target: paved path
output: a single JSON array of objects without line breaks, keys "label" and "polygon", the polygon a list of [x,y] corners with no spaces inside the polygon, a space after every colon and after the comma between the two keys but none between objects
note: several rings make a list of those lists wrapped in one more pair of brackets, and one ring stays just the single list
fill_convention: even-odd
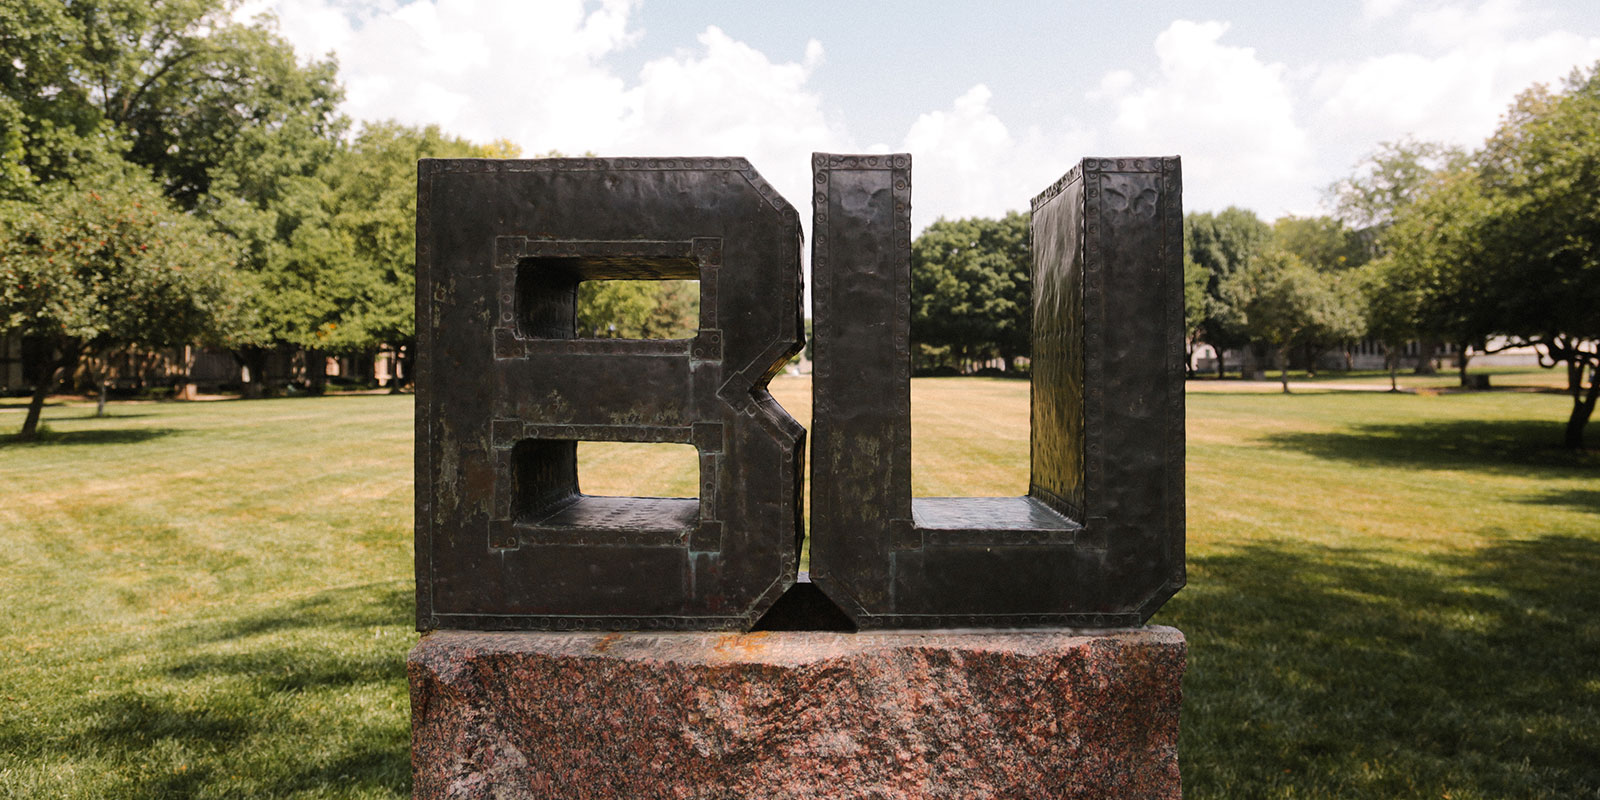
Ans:
[{"label": "paved path", "polygon": [[[1276,380],[1256,381],[1232,380],[1192,380],[1186,382],[1186,391],[1200,393],[1260,393],[1281,392],[1283,386]],[[1292,381],[1288,384],[1291,392],[1337,391],[1388,392],[1390,387],[1387,381],[1380,383],[1351,383]],[[1399,391],[1403,393],[1417,393],[1417,388],[1407,388],[1402,384]],[[1442,391],[1437,388],[1428,388],[1424,391]]]}]

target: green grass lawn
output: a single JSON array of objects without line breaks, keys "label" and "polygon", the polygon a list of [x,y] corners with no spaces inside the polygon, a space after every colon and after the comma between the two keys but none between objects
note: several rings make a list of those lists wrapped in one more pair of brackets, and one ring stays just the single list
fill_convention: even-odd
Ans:
[{"label": "green grass lawn", "polygon": [[[1189,395],[1189,585],[1154,620],[1183,629],[1191,644],[1180,751],[1187,798],[1596,798],[1600,792],[1600,459],[1555,449],[1570,401],[1559,394],[1501,392],[1431,396],[1347,393]],[[412,643],[410,397],[344,396],[243,402],[118,404],[104,420],[82,405],[50,406],[43,444],[0,444],[0,590],[13,619],[0,633],[0,797],[409,797],[408,710],[402,658]],[[914,480],[919,494],[1016,494],[1026,488],[1027,383],[1007,380],[921,379],[914,382]],[[674,485],[695,467],[679,453],[596,446],[582,454],[585,490],[627,494],[641,463],[663,472],[650,485]],[[774,392],[802,421],[809,415],[808,381],[780,377]],[[17,402],[0,403],[0,430],[21,424]]]},{"label": "green grass lawn", "polygon": [[[1534,365],[1496,366],[1473,365],[1469,362],[1469,375],[1488,377],[1494,388],[1521,388],[1560,389],[1566,386],[1566,367],[1546,368]],[[1385,370],[1321,371],[1312,376],[1303,370],[1291,370],[1287,373],[1291,383],[1316,383],[1336,385],[1363,385],[1386,389],[1390,387],[1390,374]],[[1433,375],[1415,375],[1409,367],[1399,370],[1395,377],[1399,390],[1406,391],[1452,390],[1460,387],[1460,378],[1456,367],[1448,362]],[[1280,379],[1280,372],[1275,369],[1264,370],[1262,381],[1242,381],[1235,373],[1219,381],[1213,372],[1202,372],[1191,380],[1191,388],[1209,389],[1227,385],[1233,386],[1259,384],[1268,389],[1275,387]]]}]

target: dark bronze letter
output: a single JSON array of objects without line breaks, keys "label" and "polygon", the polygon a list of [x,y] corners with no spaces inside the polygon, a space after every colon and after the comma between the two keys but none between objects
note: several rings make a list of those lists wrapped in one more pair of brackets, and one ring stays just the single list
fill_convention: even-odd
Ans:
[{"label": "dark bronze letter", "polygon": [[[418,629],[744,629],[793,582],[800,539],[804,430],[767,394],[767,383],[801,344],[798,215],[742,158],[655,159],[425,160],[419,166],[418,241],[417,557]],[[576,296],[581,280],[698,278],[701,294],[699,332],[689,340],[575,339]],[[686,442],[699,451],[700,489],[697,499],[588,497],[579,491],[575,445],[584,441]]]},{"label": "dark bronze letter", "polygon": [[814,156],[814,383],[811,577],[860,627],[1043,626],[1113,626],[1141,624],[1183,584],[1183,394],[1181,209],[1178,159],[1088,159],[1034,201],[1033,357],[1031,477],[1029,495],[1017,498],[916,498],[910,492],[909,348],[910,156],[818,155]]}]

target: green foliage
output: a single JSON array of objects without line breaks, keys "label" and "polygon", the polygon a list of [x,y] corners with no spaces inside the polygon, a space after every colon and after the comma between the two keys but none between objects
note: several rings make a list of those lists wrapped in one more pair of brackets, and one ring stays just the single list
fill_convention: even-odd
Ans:
[{"label": "green foliage", "polygon": [[1495,212],[1484,221],[1482,246],[1493,265],[1493,289],[1506,291],[1488,324],[1498,331],[1530,340],[1549,340],[1554,334],[1600,341],[1600,124],[1600,66],[1599,62],[1587,71],[1575,71],[1566,81],[1564,92],[1552,92],[1540,85],[1521,95],[1482,153],[1482,180]]},{"label": "green foliage", "polygon": [[[235,295],[244,302],[232,325],[212,327],[213,341],[239,350],[287,344],[308,346],[338,329],[338,314],[351,297],[351,247],[330,227],[322,199],[328,190],[318,173],[336,151],[345,122],[334,110],[341,96],[332,60],[302,64],[267,19],[244,25],[233,20],[233,0],[98,0],[94,2],[5,4],[0,14],[0,123],[0,146],[9,155],[0,197],[39,202],[52,184],[91,185],[107,160],[124,160],[152,177],[180,208],[198,213],[229,239],[243,273],[237,283],[251,289]],[[177,340],[184,328],[140,331],[139,341]]]},{"label": "green foliage", "polygon": [[0,211],[0,332],[49,341],[62,350],[93,350],[134,343],[152,346],[180,344],[209,334],[237,318],[241,298],[229,270],[229,252],[201,222],[172,208],[156,186],[136,170],[114,163],[83,184],[53,183],[38,188],[38,203],[9,202]]},{"label": "green foliage", "polygon": [[1317,271],[1325,273],[1339,272],[1359,267],[1368,260],[1368,248],[1362,238],[1337,218],[1325,216],[1309,217],[1291,216],[1281,217],[1273,223],[1271,240],[1274,246],[1295,255],[1303,262]]},{"label": "green foliage", "polygon": [[697,281],[679,280],[597,280],[580,282],[578,289],[578,302],[575,333],[580,337],[645,339],[686,338],[694,336],[699,326],[699,286]]},{"label": "green foliage", "polygon": [[1374,299],[1385,319],[1378,320],[1383,330],[1375,329],[1374,335],[1432,336],[1458,342],[1480,341],[1490,333],[1490,323],[1485,317],[1487,284],[1481,231],[1495,213],[1492,201],[1483,193],[1476,172],[1464,169],[1437,173],[1419,189],[1412,203],[1399,211],[1380,240],[1385,253],[1380,267],[1373,273],[1381,278],[1381,292],[1390,296]]},{"label": "green foliage", "polygon": [[1508,337],[1510,343],[1535,345],[1551,362],[1568,364],[1574,404],[1566,432],[1566,445],[1581,448],[1583,431],[1600,395],[1600,198],[1600,63],[1586,71],[1575,71],[1558,93],[1539,85],[1522,94],[1483,149],[1474,155],[1475,166],[1457,162],[1412,183],[1405,200],[1391,211],[1392,224],[1382,239],[1387,261],[1374,272],[1375,292],[1390,291],[1400,295],[1377,316],[1388,331],[1409,330],[1477,343],[1496,336]]},{"label": "green foliage", "polygon": [[963,358],[1001,357],[1009,361],[1029,353],[1031,330],[1031,284],[1032,262],[1029,216],[1013,211],[1001,219],[971,218],[953,221],[940,219],[927,227],[911,246],[911,330],[913,343],[921,348],[944,349]]},{"label": "green foliage", "polygon": [[1286,374],[1289,348],[1306,344],[1315,350],[1359,337],[1364,327],[1360,305],[1352,286],[1341,276],[1322,273],[1312,268],[1293,253],[1274,248],[1262,252],[1224,282],[1221,292],[1239,313],[1242,327],[1252,340],[1269,345],[1277,351],[1284,377],[1284,392],[1288,391]]},{"label": "green foliage", "polygon": [[341,149],[317,176],[327,186],[321,198],[325,224],[343,252],[344,263],[326,262],[335,287],[333,308],[316,324],[310,346],[333,351],[370,350],[384,343],[397,346],[409,345],[415,338],[415,274],[416,163],[423,158],[516,157],[516,146],[503,142],[485,146],[443,134],[437,126],[411,127],[390,121],[365,124],[349,146]]},{"label": "green foliage", "polygon": [[1340,219],[1356,228],[1382,227],[1393,221],[1396,213],[1414,201],[1435,171],[1458,169],[1466,163],[1467,154],[1459,148],[1407,138],[1382,144],[1358,163],[1355,174],[1326,187],[1325,192]]},{"label": "green foliage", "polygon": [[196,206],[211,189],[217,167],[228,163],[241,170],[262,150],[264,139],[331,140],[342,124],[333,111],[340,98],[332,60],[299,65],[292,48],[265,22],[242,25],[231,20],[234,4],[225,0],[101,0],[75,3],[8,2],[0,12],[0,119],[18,125],[0,141],[0,145],[19,156],[12,195],[25,183],[49,182],[71,176],[105,133],[127,142],[127,158],[150,169],[169,195],[187,209]]},{"label": "green foliage", "polygon": [[[1235,274],[1241,272],[1270,241],[1272,229],[1251,211],[1230,206],[1221,212],[1192,212],[1185,217],[1184,225],[1186,261],[1191,261],[1206,271],[1203,317],[1195,328],[1199,340],[1211,345],[1219,351],[1248,344],[1249,336],[1244,327],[1243,313],[1232,294],[1225,287]],[[1190,273],[1186,263],[1186,283]]]},{"label": "green foliage", "polygon": [[1208,307],[1206,289],[1210,279],[1210,273],[1186,252],[1184,259],[1184,270],[1183,274],[1184,288],[1185,330],[1186,340],[1193,342],[1197,337],[1206,318]]},{"label": "green foliage", "polygon": [[218,335],[242,326],[248,294],[231,273],[230,252],[201,222],[172,208],[157,186],[136,167],[112,158],[77,185],[62,180],[34,188],[35,202],[0,201],[0,334],[20,336],[38,343],[48,362],[34,365],[44,377],[36,388],[20,434],[26,439],[35,435],[46,390],[54,383],[57,370],[68,368],[85,356],[111,348],[137,344],[152,347],[169,346]]}]

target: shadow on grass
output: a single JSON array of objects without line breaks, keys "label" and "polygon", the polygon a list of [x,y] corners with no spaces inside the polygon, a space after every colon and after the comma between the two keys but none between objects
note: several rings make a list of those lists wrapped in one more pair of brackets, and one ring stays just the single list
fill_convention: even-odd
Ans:
[{"label": "shadow on grass", "polygon": [[[1518,502],[1536,505],[1553,505],[1568,506],[1578,510],[1600,515],[1600,490],[1573,489],[1552,491],[1541,494],[1517,498]],[[1600,527],[1600,520],[1597,520],[1597,527]]]},{"label": "shadow on grass", "polygon": [[[410,795],[409,721],[404,711],[406,650],[410,647],[413,593],[409,580],[333,589],[253,613],[171,629],[157,641],[140,641],[136,653],[161,653],[144,673],[155,678],[124,681],[137,687],[83,704],[78,717],[91,722],[68,747],[106,759],[125,770],[137,789],[130,796],[231,796],[284,797],[300,791],[374,792],[403,798]],[[399,713],[372,714],[372,698],[399,695]],[[246,784],[233,782],[242,772]]]},{"label": "shadow on grass", "polygon": [[181,428],[145,428],[73,430],[69,431],[41,430],[34,441],[22,441],[16,433],[0,434],[0,447],[45,447],[91,445],[135,444],[184,432]]},{"label": "shadow on grass", "polygon": [[1560,470],[1561,475],[1572,478],[1571,468],[1600,467],[1600,455],[1567,450],[1561,447],[1562,425],[1560,421],[1480,419],[1426,421],[1417,423],[1356,425],[1347,431],[1325,432],[1290,432],[1265,435],[1264,440],[1272,446],[1367,466],[1528,472],[1530,468]]},{"label": "shadow on grass", "polygon": [[1438,797],[1576,798],[1600,796],[1600,677],[1600,540],[1554,535],[1500,543],[1472,553],[1402,562],[1366,551],[1326,549],[1289,543],[1262,545],[1190,560],[1190,587],[1176,597],[1157,620],[1183,629],[1191,640],[1181,747],[1186,798],[1281,796],[1343,798]]}]

